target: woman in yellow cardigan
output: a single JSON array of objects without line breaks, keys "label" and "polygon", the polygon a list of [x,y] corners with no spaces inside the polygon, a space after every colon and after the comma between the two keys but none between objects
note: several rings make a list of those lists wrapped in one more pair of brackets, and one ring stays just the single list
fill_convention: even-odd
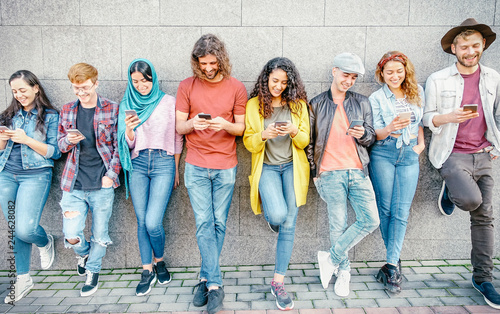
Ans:
[{"label": "woman in yellow cardigan", "polygon": [[288,58],[275,58],[267,62],[259,76],[246,108],[246,128],[243,140],[245,146],[252,154],[252,171],[249,177],[251,188],[250,196],[252,208],[255,214],[261,214],[261,201],[265,218],[273,231],[279,232],[276,251],[276,259],[274,277],[271,283],[271,291],[276,298],[276,304],[280,310],[291,310],[294,305],[293,300],[289,297],[284,288],[284,278],[292,252],[298,208],[306,203],[309,180],[309,164],[304,151],[309,142],[310,129],[309,124],[307,97],[303,83],[294,64]]}]

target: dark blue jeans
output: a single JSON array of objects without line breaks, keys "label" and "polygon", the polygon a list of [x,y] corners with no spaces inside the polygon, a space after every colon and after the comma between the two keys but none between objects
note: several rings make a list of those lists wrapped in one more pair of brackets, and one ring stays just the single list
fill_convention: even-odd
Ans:
[{"label": "dark blue jeans", "polygon": [[165,232],[163,226],[163,217],[174,185],[175,177],[175,160],[173,155],[168,155],[164,150],[157,150],[147,149],[139,152],[139,156],[132,160],[133,171],[129,174],[129,188],[137,219],[138,228],[137,233],[142,264],[147,265],[152,264],[152,251],[155,258],[159,259],[163,257],[165,242]]},{"label": "dark blue jeans", "polygon": [[[15,254],[16,268],[17,275],[21,275],[29,273],[31,256],[32,244],[42,247],[48,244],[48,238],[46,232],[39,224],[42,213],[49,193],[52,175],[52,168],[48,168],[42,173],[31,175],[15,175],[5,171],[0,171],[0,205],[7,221],[14,221],[13,227],[15,238],[14,250]],[[9,219],[9,209],[15,211],[15,219]],[[9,222],[9,228],[13,225]]]}]

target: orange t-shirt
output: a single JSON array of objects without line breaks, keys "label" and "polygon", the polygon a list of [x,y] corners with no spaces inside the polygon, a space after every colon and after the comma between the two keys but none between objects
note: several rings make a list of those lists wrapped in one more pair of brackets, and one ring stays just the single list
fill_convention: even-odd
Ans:
[{"label": "orange t-shirt", "polygon": [[349,125],[348,119],[342,103],[337,107],[332,124],[328,140],[325,149],[320,167],[320,172],[348,169],[364,169],[358,155],[355,140],[352,136],[346,135]]},{"label": "orange t-shirt", "polygon": [[[176,110],[189,114],[188,119],[192,118],[199,113],[211,114],[212,118],[219,116],[230,122],[234,123],[234,115],[244,115],[247,98],[247,93],[244,84],[232,77],[214,83],[194,77],[190,77],[182,81],[178,88],[176,99]],[[205,168],[218,169],[229,169],[235,167],[237,162],[235,136],[232,135],[223,130],[217,132],[207,129],[202,131],[195,130],[189,134],[185,135],[186,141],[187,152],[185,161],[193,165]]]}]

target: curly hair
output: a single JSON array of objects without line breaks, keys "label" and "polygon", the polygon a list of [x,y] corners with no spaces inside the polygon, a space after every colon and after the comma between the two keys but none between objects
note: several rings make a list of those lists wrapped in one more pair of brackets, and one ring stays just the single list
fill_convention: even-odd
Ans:
[{"label": "curly hair", "polygon": [[218,64],[218,70],[221,75],[225,78],[230,77],[231,73],[232,66],[229,60],[229,56],[225,47],[224,43],[220,40],[215,35],[211,34],[204,34],[195,44],[191,56],[191,66],[193,71],[193,75],[201,79],[205,77],[199,66],[199,58],[209,55],[213,55],[216,57]]},{"label": "curly hair", "polygon": [[283,57],[279,57],[269,60],[263,68],[251,93],[250,98],[258,96],[259,103],[260,107],[259,112],[264,118],[268,118],[273,114],[272,97],[269,87],[269,77],[272,72],[277,69],[280,69],[286,72],[288,81],[287,86],[281,95],[281,99],[285,102],[293,114],[300,115],[301,107],[298,102],[301,100],[308,104],[307,96],[303,82],[293,62],[287,58]]},{"label": "curly hair", "polygon": [[[27,70],[19,70],[11,75],[9,79],[9,84],[16,79],[22,79],[27,84],[32,87],[37,87],[38,90],[33,101],[34,107],[38,111],[36,126],[36,130],[40,131],[43,134],[45,134],[45,119],[47,111],[55,113],[58,113],[57,109],[51,104],[38,78],[31,72]],[[0,114],[0,125],[11,126],[12,124],[12,120],[16,113],[23,108],[22,104],[13,96],[11,103],[7,109]]]},{"label": "curly hair", "polygon": [[405,71],[405,78],[401,84],[401,88],[408,102],[415,105],[422,107],[422,102],[419,94],[418,87],[418,83],[416,77],[414,66],[407,56],[402,53],[398,51],[389,51],[383,55],[378,64],[375,73],[375,79],[380,83],[384,84],[385,82],[382,74],[385,64],[389,61],[396,61],[402,63],[404,67]]}]

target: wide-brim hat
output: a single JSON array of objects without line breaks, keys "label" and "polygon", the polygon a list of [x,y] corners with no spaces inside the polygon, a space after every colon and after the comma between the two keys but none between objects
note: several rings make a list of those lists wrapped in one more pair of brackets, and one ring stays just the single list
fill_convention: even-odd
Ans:
[{"label": "wide-brim hat", "polygon": [[445,34],[441,40],[441,44],[444,51],[450,54],[452,54],[451,46],[455,37],[463,31],[467,29],[472,29],[476,30],[481,33],[483,37],[486,41],[484,49],[485,50],[495,41],[496,37],[496,33],[492,31],[490,27],[484,24],[480,24],[473,18],[468,18],[458,26],[451,29]]}]

